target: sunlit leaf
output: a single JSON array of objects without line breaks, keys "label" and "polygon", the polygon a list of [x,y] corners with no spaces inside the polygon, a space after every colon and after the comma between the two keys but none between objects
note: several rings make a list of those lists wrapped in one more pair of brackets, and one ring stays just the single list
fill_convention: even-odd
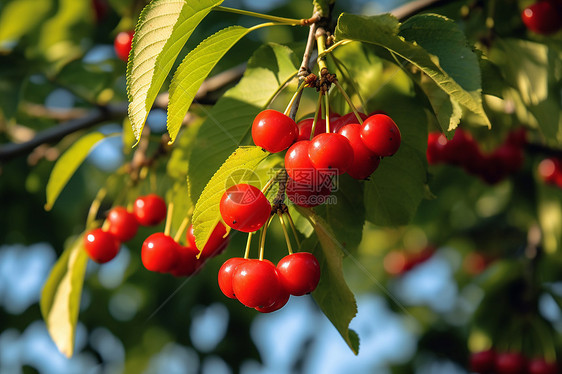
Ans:
[{"label": "sunlit leaf", "polygon": [[46,202],[45,209],[50,210],[61,192],[72,176],[88,155],[94,146],[106,136],[98,132],[94,132],[82,137],[69,148],[57,161],[50,175],[46,190]]},{"label": "sunlit leaf", "polygon": [[221,198],[227,188],[242,182],[254,185],[260,189],[262,186],[253,170],[270,154],[259,147],[253,146],[249,147],[240,147],[231,155],[213,176],[201,194],[198,200],[193,213],[193,218],[194,234],[196,238],[196,243],[198,248],[204,248],[205,245],[212,231],[221,218],[220,213],[219,206]]},{"label": "sunlit leaf", "polygon": [[[35,30],[41,21],[45,18],[52,6],[52,2],[47,0],[20,0],[8,2],[4,5],[0,14],[0,50],[10,50],[23,35]],[[20,16],[25,14],[25,17]]]},{"label": "sunlit leaf", "polygon": [[137,142],[140,137],[150,109],[159,91],[181,50],[196,27],[211,10],[215,6],[220,4],[223,0],[204,0],[196,1],[174,0],[154,0],[145,7],[140,16],[133,40],[132,47],[127,67],[127,89],[129,97],[129,115]]},{"label": "sunlit leaf", "polygon": [[83,247],[83,237],[81,234],[63,253],[52,269],[42,291],[40,303],[41,312],[49,333],[61,353],[68,357],[73,356],[76,327],[84,278],[88,257]]},{"label": "sunlit leaf", "polygon": [[193,151],[189,160],[189,177],[192,197],[197,198],[215,172],[238,146],[251,144],[251,125],[255,116],[271,101],[281,87],[294,77],[299,65],[298,59],[289,48],[274,44],[268,44],[259,48],[251,58],[243,78],[236,86],[226,92],[209,112],[196,137]]},{"label": "sunlit leaf", "polygon": [[316,302],[341,335],[353,352],[357,355],[359,348],[359,339],[355,331],[348,328],[351,321],[357,313],[357,306],[355,298],[344,279],[343,270],[344,247],[335,236],[332,230],[324,220],[309,209],[303,208],[296,208],[300,213],[309,219],[314,229],[320,244],[315,246],[313,253],[317,258],[321,265],[321,277],[317,288],[312,294]]}]

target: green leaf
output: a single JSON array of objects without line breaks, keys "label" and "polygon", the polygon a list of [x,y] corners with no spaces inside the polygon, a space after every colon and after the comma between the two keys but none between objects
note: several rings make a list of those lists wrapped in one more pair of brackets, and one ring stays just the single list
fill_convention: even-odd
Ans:
[{"label": "green leaf", "polygon": [[270,154],[257,146],[251,146],[249,147],[240,147],[229,157],[211,179],[201,194],[196,204],[193,214],[194,235],[196,239],[197,248],[204,248],[205,245],[212,231],[221,218],[219,207],[221,198],[226,189],[238,183],[246,183],[254,185],[261,189],[261,184],[254,171],[259,164]]},{"label": "green leaf", "polygon": [[98,132],[93,132],[82,137],[69,148],[57,161],[50,175],[46,189],[46,202],[45,209],[50,210],[64,187],[77,169],[82,163],[96,143],[102,140],[105,136]]},{"label": "green leaf", "polygon": [[378,98],[377,102],[382,106],[393,119],[400,129],[402,138],[401,145],[397,153],[391,157],[383,158],[378,168],[371,176],[369,181],[366,185],[364,198],[366,215],[368,220],[377,225],[401,225],[410,222],[424,196],[427,173],[426,149],[427,145],[427,117],[424,110],[418,102],[405,96],[389,95],[391,96]]},{"label": "green leaf", "polygon": [[330,226],[343,247],[350,251],[355,250],[361,241],[364,223],[365,223],[365,211],[363,198],[363,182],[358,181],[346,175],[342,175],[338,177],[338,181],[336,188],[331,197],[333,199],[322,205],[315,208],[316,212],[325,219]]},{"label": "green leaf", "polygon": [[460,122],[463,112],[461,107],[457,100],[450,96],[439,88],[435,82],[430,79],[425,75],[421,75],[420,79],[417,82],[428,99],[442,132],[449,132],[454,130]]},{"label": "green leaf", "polygon": [[41,293],[40,309],[50,335],[60,352],[69,358],[73,355],[75,335],[83,283],[88,257],[83,247],[83,236],[81,235],[63,253],[52,269]]},{"label": "green leaf", "polygon": [[171,138],[170,142],[173,143],[178,133],[184,118],[200,86],[221,58],[243,37],[250,32],[262,25],[258,25],[258,27],[246,28],[239,26],[232,26],[219,31],[206,39],[188,54],[177,69],[171,83],[169,93],[168,118],[167,127]]},{"label": "green leaf", "polygon": [[17,1],[11,1],[4,5],[0,14],[0,51],[7,51],[12,49],[13,45],[23,36],[35,30],[41,22],[47,15],[52,6],[52,2],[47,0],[19,0]]},{"label": "green leaf", "polygon": [[353,352],[357,355],[359,348],[359,339],[355,331],[348,328],[351,321],[357,313],[357,306],[355,298],[353,294],[347,285],[343,272],[343,261],[345,248],[336,238],[331,228],[322,218],[315,214],[309,209],[297,207],[298,212],[307,218],[313,226],[320,245],[314,247],[313,253],[318,260],[321,266],[321,276],[320,281],[316,289],[312,294],[316,302],[324,313],[336,328]]},{"label": "green leaf", "polygon": [[411,63],[420,69],[432,79],[438,86],[452,98],[469,110],[483,118],[484,123],[490,124],[482,106],[480,74],[477,56],[466,46],[466,40],[454,22],[442,16],[425,14],[413,17],[401,25],[396,18],[388,14],[368,17],[351,15],[343,13],[339,18],[336,30],[336,38],[356,40],[380,46]]},{"label": "green leaf", "polygon": [[209,112],[207,118],[200,129],[195,140],[195,145],[189,160],[189,179],[191,183],[191,194],[195,199],[199,196],[213,174],[233,151],[239,146],[251,144],[250,130],[254,117],[267,106],[280,89],[296,74],[299,64],[298,59],[289,48],[274,44],[268,44],[259,48],[250,59],[244,76],[236,86],[226,92]]},{"label": "green leaf", "polygon": [[139,140],[150,109],[159,91],[181,50],[196,27],[214,7],[220,4],[224,0],[201,0],[197,1],[175,0],[154,0],[145,7],[140,16],[133,40],[132,47],[127,67],[127,90],[129,98],[129,115],[136,139]]},{"label": "green leaf", "polygon": [[314,11],[320,13],[320,15],[324,17],[328,17],[330,13],[330,5],[334,3],[336,1],[334,0],[313,0]]}]

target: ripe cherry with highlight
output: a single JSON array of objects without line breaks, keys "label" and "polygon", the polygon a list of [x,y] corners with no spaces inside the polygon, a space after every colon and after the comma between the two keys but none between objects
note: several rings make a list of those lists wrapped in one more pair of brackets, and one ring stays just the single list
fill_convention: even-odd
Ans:
[{"label": "ripe cherry with highlight", "polygon": [[245,232],[254,232],[261,228],[267,221],[271,213],[271,205],[263,193],[257,188],[248,184],[238,184],[227,189],[223,195],[220,202],[220,211],[222,218],[227,225],[234,229]]},{"label": "ripe cherry with highlight", "polygon": [[87,232],[84,237],[84,247],[90,258],[94,261],[101,264],[111,260],[118,254],[120,247],[120,241],[112,233],[105,231],[99,228]]},{"label": "ripe cherry with highlight", "polygon": [[275,153],[282,151],[286,149],[297,140],[299,133],[297,126],[294,120],[282,113],[275,110],[268,109],[261,112],[255,117],[252,126],[252,137],[255,144],[260,147],[270,152]]},{"label": "ripe cherry with highlight", "polygon": [[126,210],[126,208],[117,206],[111,209],[108,215],[107,220],[109,223],[108,231],[116,236],[120,241],[124,242],[129,240],[133,238],[136,234],[138,230],[139,225],[136,218],[134,214]]},{"label": "ripe cherry with highlight", "polygon": [[170,272],[174,267],[178,258],[179,244],[171,237],[162,233],[154,233],[147,238],[143,243],[141,253],[142,262],[147,270],[162,273]]},{"label": "ripe cherry with highlight", "polygon": [[164,200],[159,196],[155,194],[148,194],[148,195],[137,198],[134,203],[133,209],[133,213],[140,224],[144,226],[152,226],[157,225],[163,221],[166,217],[167,206]]},{"label": "ripe cherry with highlight", "polygon": [[118,33],[114,41],[114,48],[117,56],[123,61],[127,62],[132,46],[132,42],[134,33],[131,29],[131,31],[125,31]]},{"label": "ripe cherry with highlight", "polygon": [[301,252],[288,255],[281,259],[277,266],[280,281],[284,289],[286,289],[291,295],[300,296],[314,291],[319,282],[321,273],[318,261],[313,254],[306,252]]},{"label": "ripe cherry with highlight", "polygon": [[395,122],[388,116],[383,114],[375,114],[364,121],[361,131],[361,138],[366,146],[368,148],[377,155],[381,157],[391,156],[396,153],[400,146],[401,140],[401,134],[399,129]]}]

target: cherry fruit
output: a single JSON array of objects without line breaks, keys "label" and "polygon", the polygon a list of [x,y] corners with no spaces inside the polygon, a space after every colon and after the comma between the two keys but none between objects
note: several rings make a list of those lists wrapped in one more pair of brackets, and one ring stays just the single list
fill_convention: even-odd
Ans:
[{"label": "cherry fruit", "polygon": [[[298,131],[299,132],[297,141],[306,140],[310,140],[311,136],[313,122],[313,118],[308,118],[303,120],[302,120],[297,123]],[[317,122],[314,133],[314,137],[320,134],[326,132],[326,121],[323,119],[318,119]]]},{"label": "cherry fruit", "polygon": [[164,200],[159,196],[155,194],[151,194],[139,197],[135,200],[133,208],[133,213],[140,224],[144,226],[153,226],[162,222],[166,217],[167,206]]},{"label": "cherry fruit", "polygon": [[296,182],[299,183],[313,186],[321,184],[323,179],[318,172],[310,160],[308,153],[309,145],[312,143],[308,140],[301,140],[292,145],[287,152],[285,156],[285,167],[290,178]]},{"label": "cherry fruit", "polygon": [[245,232],[254,232],[261,228],[267,221],[271,213],[271,205],[263,193],[257,188],[248,184],[238,184],[227,189],[223,195],[220,202],[220,211],[223,221],[234,229]]},{"label": "cherry fruit", "polygon": [[553,362],[548,362],[541,358],[536,358],[538,359],[531,360],[528,364],[527,370],[529,374],[555,374],[559,373],[559,369],[557,363]]},{"label": "cherry fruit", "polygon": [[562,16],[557,6],[550,1],[538,1],[523,10],[521,17],[523,22],[529,30],[539,34],[551,34],[559,30],[562,26]]},{"label": "cherry fruit", "polygon": [[185,277],[190,276],[196,272],[202,264],[203,261],[197,259],[199,252],[196,248],[189,245],[183,246],[178,244],[176,248],[177,258],[176,263],[172,267],[170,273],[177,277]]},{"label": "cherry fruit", "polygon": [[[227,232],[226,228],[222,222],[218,222],[211,234],[206,244],[201,252],[200,258],[205,259],[217,256],[225,250],[228,245],[229,241],[229,236],[225,236]],[[191,247],[197,249],[195,238],[193,231],[193,225],[190,225],[187,231],[186,238]]]},{"label": "cherry fruit", "polygon": [[270,306],[266,307],[256,307],[255,309],[260,312],[263,313],[270,313],[278,310],[282,308],[288,301],[290,297],[289,291],[288,293],[283,287],[279,287],[278,289],[278,293],[275,298],[275,301]]},{"label": "cherry fruit", "polygon": [[232,278],[234,271],[238,265],[243,263],[248,260],[243,258],[238,257],[234,257],[227,260],[223,264],[219,270],[218,275],[218,281],[219,287],[225,296],[230,297],[228,298],[236,299],[232,286]]},{"label": "cherry fruit", "polygon": [[353,161],[347,172],[352,178],[361,180],[369,177],[377,168],[380,162],[380,158],[367,148],[361,139],[361,126],[358,124],[347,124],[337,132],[347,138],[353,149]]},{"label": "cherry fruit", "polygon": [[280,284],[277,270],[273,264],[266,260],[258,260],[252,259],[239,264],[236,267],[232,275],[232,289],[238,300],[243,304],[249,307],[254,308],[258,307],[265,308],[272,306],[278,299]]},{"label": "cherry fruit", "polygon": [[179,245],[173,238],[163,233],[154,233],[147,238],[143,243],[141,253],[142,262],[147,270],[157,272],[164,273],[172,271],[178,259]]},{"label": "cherry fruit", "polygon": [[522,374],[525,372],[526,364],[526,360],[521,354],[517,353],[510,352],[508,353],[497,353],[495,361],[495,368],[498,374]]},{"label": "cherry fruit", "polygon": [[347,171],[353,162],[353,149],[348,139],[342,135],[337,133],[324,133],[313,138],[308,147],[308,154],[310,161],[316,170],[323,174],[341,174]]},{"label": "cherry fruit", "polygon": [[114,41],[114,48],[117,55],[123,61],[127,62],[132,47],[132,43],[134,32],[132,31],[124,31],[119,33],[118,33]]},{"label": "cherry fruit", "polygon": [[120,243],[116,236],[111,233],[100,228],[97,228],[86,233],[84,237],[84,247],[90,258],[94,261],[101,264],[111,260],[118,254],[120,247]]},{"label": "cherry fruit", "polygon": [[397,152],[401,142],[401,134],[399,129],[395,122],[388,116],[383,114],[375,114],[364,121],[361,131],[361,137],[367,148],[368,148],[377,155],[382,157],[391,156]]},{"label": "cherry fruit", "polygon": [[299,130],[294,120],[282,113],[274,110],[269,109],[261,112],[254,119],[252,127],[252,137],[255,144],[260,147],[270,152],[275,153],[285,150],[296,141],[299,134]]},{"label": "cherry fruit", "polygon": [[[338,118],[332,122],[330,123],[331,131],[332,132],[339,132],[340,129],[349,124],[358,124],[359,122],[357,118],[353,112],[345,114],[345,115]],[[358,115],[359,113],[360,118],[364,121],[369,117],[363,113],[359,112]]]},{"label": "cherry fruit", "polygon": [[136,218],[134,214],[128,211],[123,207],[114,207],[109,213],[107,219],[109,223],[108,231],[117,237],[120,241],[124,242],[129,240],[133,238],[136,234],[138,230],[138,223]]},{"label": "cherry fruit", "polygon": [[288,291],[291,295],[300,296],[314,291],[319,282],[321,273],[319,262],[313,254],[306,252],[301,252],[288,255],[281,259],[277,266],[280,281],[284,289]]},{"label": "cherry fruit", "polygon": [[482,351],[471,354],[469,362],[470,371],[475,372],[479,374],[490,374],[494,372],[496,353],[492,348],[488,350]]}]

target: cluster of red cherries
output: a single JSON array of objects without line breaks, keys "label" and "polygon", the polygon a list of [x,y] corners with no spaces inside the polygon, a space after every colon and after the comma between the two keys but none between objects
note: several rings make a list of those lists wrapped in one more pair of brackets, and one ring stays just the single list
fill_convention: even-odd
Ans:
[{"label": "cluster of red cherries", "polygon": [[446,163],[463,167],[468,173],[479,176],[486,182],[490,184],[498,183],[510,175],[516,172],[522,167],[524,160],[524,147],[526,143],[526,130],[522,128],[510,132],[503,144],[490,153],[483,153],[475,139],[466,131],[458,127],[452,139],[448,140],[444,135],[438,132],[431,132],[428,136],[427,159],[429,164]]},{"label": "cluster of red cherries", "polygon": [[521,354],[516,352],[497,352],[493,349],[489,349],[471,354],[469,363],[471,371],[480,374],[559,374],[559,368],[556,362],[550,362],[542,358],[528,359]]},{"label": "cluster of red cherries", "polygon": [[548,35],[559,31],[562,27],[562,1],[558,0],[540,0],[524,9],[521,15],[522,21],[528,29],[538,34]]},{"label": "cluster of red cherries", "polygon": [[546,184],[553,185],[562,188],[562,160],[558,158],[546,158],[539,163],[538,168],[538,174]]},{"label": "cluster of red cherries", "polygon": [[[167,208],[164,200],[156,194],[149,194],[135,199],[132,211],[128,211],[125,207],[119,206],[112,208],[107,215],[106,222],[102,227],[91,230],[84,237],[84,247],[91,260],[101,264],[111,261],[118,253],[122,242],[130,241],[136,234],[139,226],[155,226],[159,224],[166,218]],[[142,243],[141,260],[147,270],[163,273],[169,273],[175,276],[190,276],[200,269],[206,260],[219,254],[225,249],[229,241],[226,228],[223,224],[219,222],[202,251],[197,250],[193,233],[193,225],[188,228],[186,236],[186,246],[182,245],[170,236],[162,232],[153,233]]]},{"label": "cluster of red cherries", "polygon": [[225,296],[239,301],[244,305],[263,313],[269,313],[280,309],[288,302],[290,295],[297,296],[308,294],[315,290],[320,278],[320,266],[315,256],[307,252],[290,253],[280,260],[276,266],[268,260],[250,259],[235,257],[226,261],[219,270],[218,277],[219,287]]}]

